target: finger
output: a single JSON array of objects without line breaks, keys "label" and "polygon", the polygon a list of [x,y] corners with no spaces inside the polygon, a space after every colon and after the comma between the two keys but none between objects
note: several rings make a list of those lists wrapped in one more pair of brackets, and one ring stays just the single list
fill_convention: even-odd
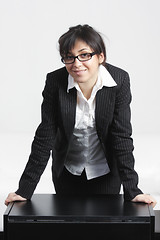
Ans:
[{"label": "finger", "polygon": [[153,208],[156,206],[157,202],[152,196],[148,195],[146,195],[145,198],[145,202],[152,205]]},{"label": "finger", "polygon": [[8,206],[9,204],[9,202],[6,198],[5,203],[5,205]]},{"label": "finger", "polygon": [[8,206],[11,201],[11,195],[13,195],[11,192],[7,197],[5,201],[5,205]]}]

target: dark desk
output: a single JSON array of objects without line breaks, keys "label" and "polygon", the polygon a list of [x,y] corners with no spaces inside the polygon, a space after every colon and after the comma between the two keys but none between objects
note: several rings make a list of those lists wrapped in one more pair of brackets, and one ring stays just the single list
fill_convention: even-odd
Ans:
[{"label": "dark desk", "polygon": [[155,219],[154,212],[151,206],[146,204],[140,203],[124,202],[122,195],[72,196],[60,196],[53,194],[35,194],[30,201],[24,202],[16,202],[9,205],[4,215],[4,222],[5,240],[36,239],[53,239],[57,240],[66,239],[100,240],[107,239],[113,240],[117,239],[130,240],[150,240],[154,238],[154,225]]}]

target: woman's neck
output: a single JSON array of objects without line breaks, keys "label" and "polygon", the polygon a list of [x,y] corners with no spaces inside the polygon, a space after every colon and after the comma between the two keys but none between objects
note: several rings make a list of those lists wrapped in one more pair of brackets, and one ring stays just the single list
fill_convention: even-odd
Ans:
[{"label": "woman's neck", "polygon": [[96,80],[92,82],[82,83],[78,83],[79,86],[84,96],[87,100],[91,97],[91,95],[93,88],[95,85],[97,81],[98,80]]}]

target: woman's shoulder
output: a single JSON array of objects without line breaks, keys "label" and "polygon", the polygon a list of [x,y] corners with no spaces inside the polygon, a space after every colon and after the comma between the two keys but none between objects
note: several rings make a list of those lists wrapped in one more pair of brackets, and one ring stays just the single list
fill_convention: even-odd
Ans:
[{"label": "woman's shoulder", "polygon": [[129,73],[125,70],[117,66],[113,65],[109,63],[105,63],[106,70],[107,69],[110,73],[111,74],[124,74],[125,75]]},{"label": "woman's shoulder", "polygon": [[54,78],[52,77],[56,78],[57,76],[57,78],[61,77],[65,78],[63,77],[68,77],[68,73],[65,67],[63,67],[58,69],[57,69],[51,72],[47,73],[47,77],[49,77]]},{"label": "woman's shoulder", "polygon": [[129,75],[127,71],[121,68],[108,63],[107,63],[104,65],[113,78],[117,84],[120,84],[124,82],[124,81],[128,81],[129,79]]},{"label": "woman's shoulder", "polygon": [[47,73],[46,82],[47,83],[51,86],[57,88],[57,87],[60,88],[62,87],[63,88],[67,86],[68,82],[68,73],[65,67],[61,68],[60,68],[51,72]]}]

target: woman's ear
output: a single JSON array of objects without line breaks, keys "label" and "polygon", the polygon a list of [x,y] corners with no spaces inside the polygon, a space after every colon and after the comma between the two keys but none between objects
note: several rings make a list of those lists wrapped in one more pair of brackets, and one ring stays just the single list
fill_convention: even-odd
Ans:
[{"label": "woman's ear", "polygon": [[99,54],[99,64],[102,64],[103,63],[105,58],[103,52]]}]

